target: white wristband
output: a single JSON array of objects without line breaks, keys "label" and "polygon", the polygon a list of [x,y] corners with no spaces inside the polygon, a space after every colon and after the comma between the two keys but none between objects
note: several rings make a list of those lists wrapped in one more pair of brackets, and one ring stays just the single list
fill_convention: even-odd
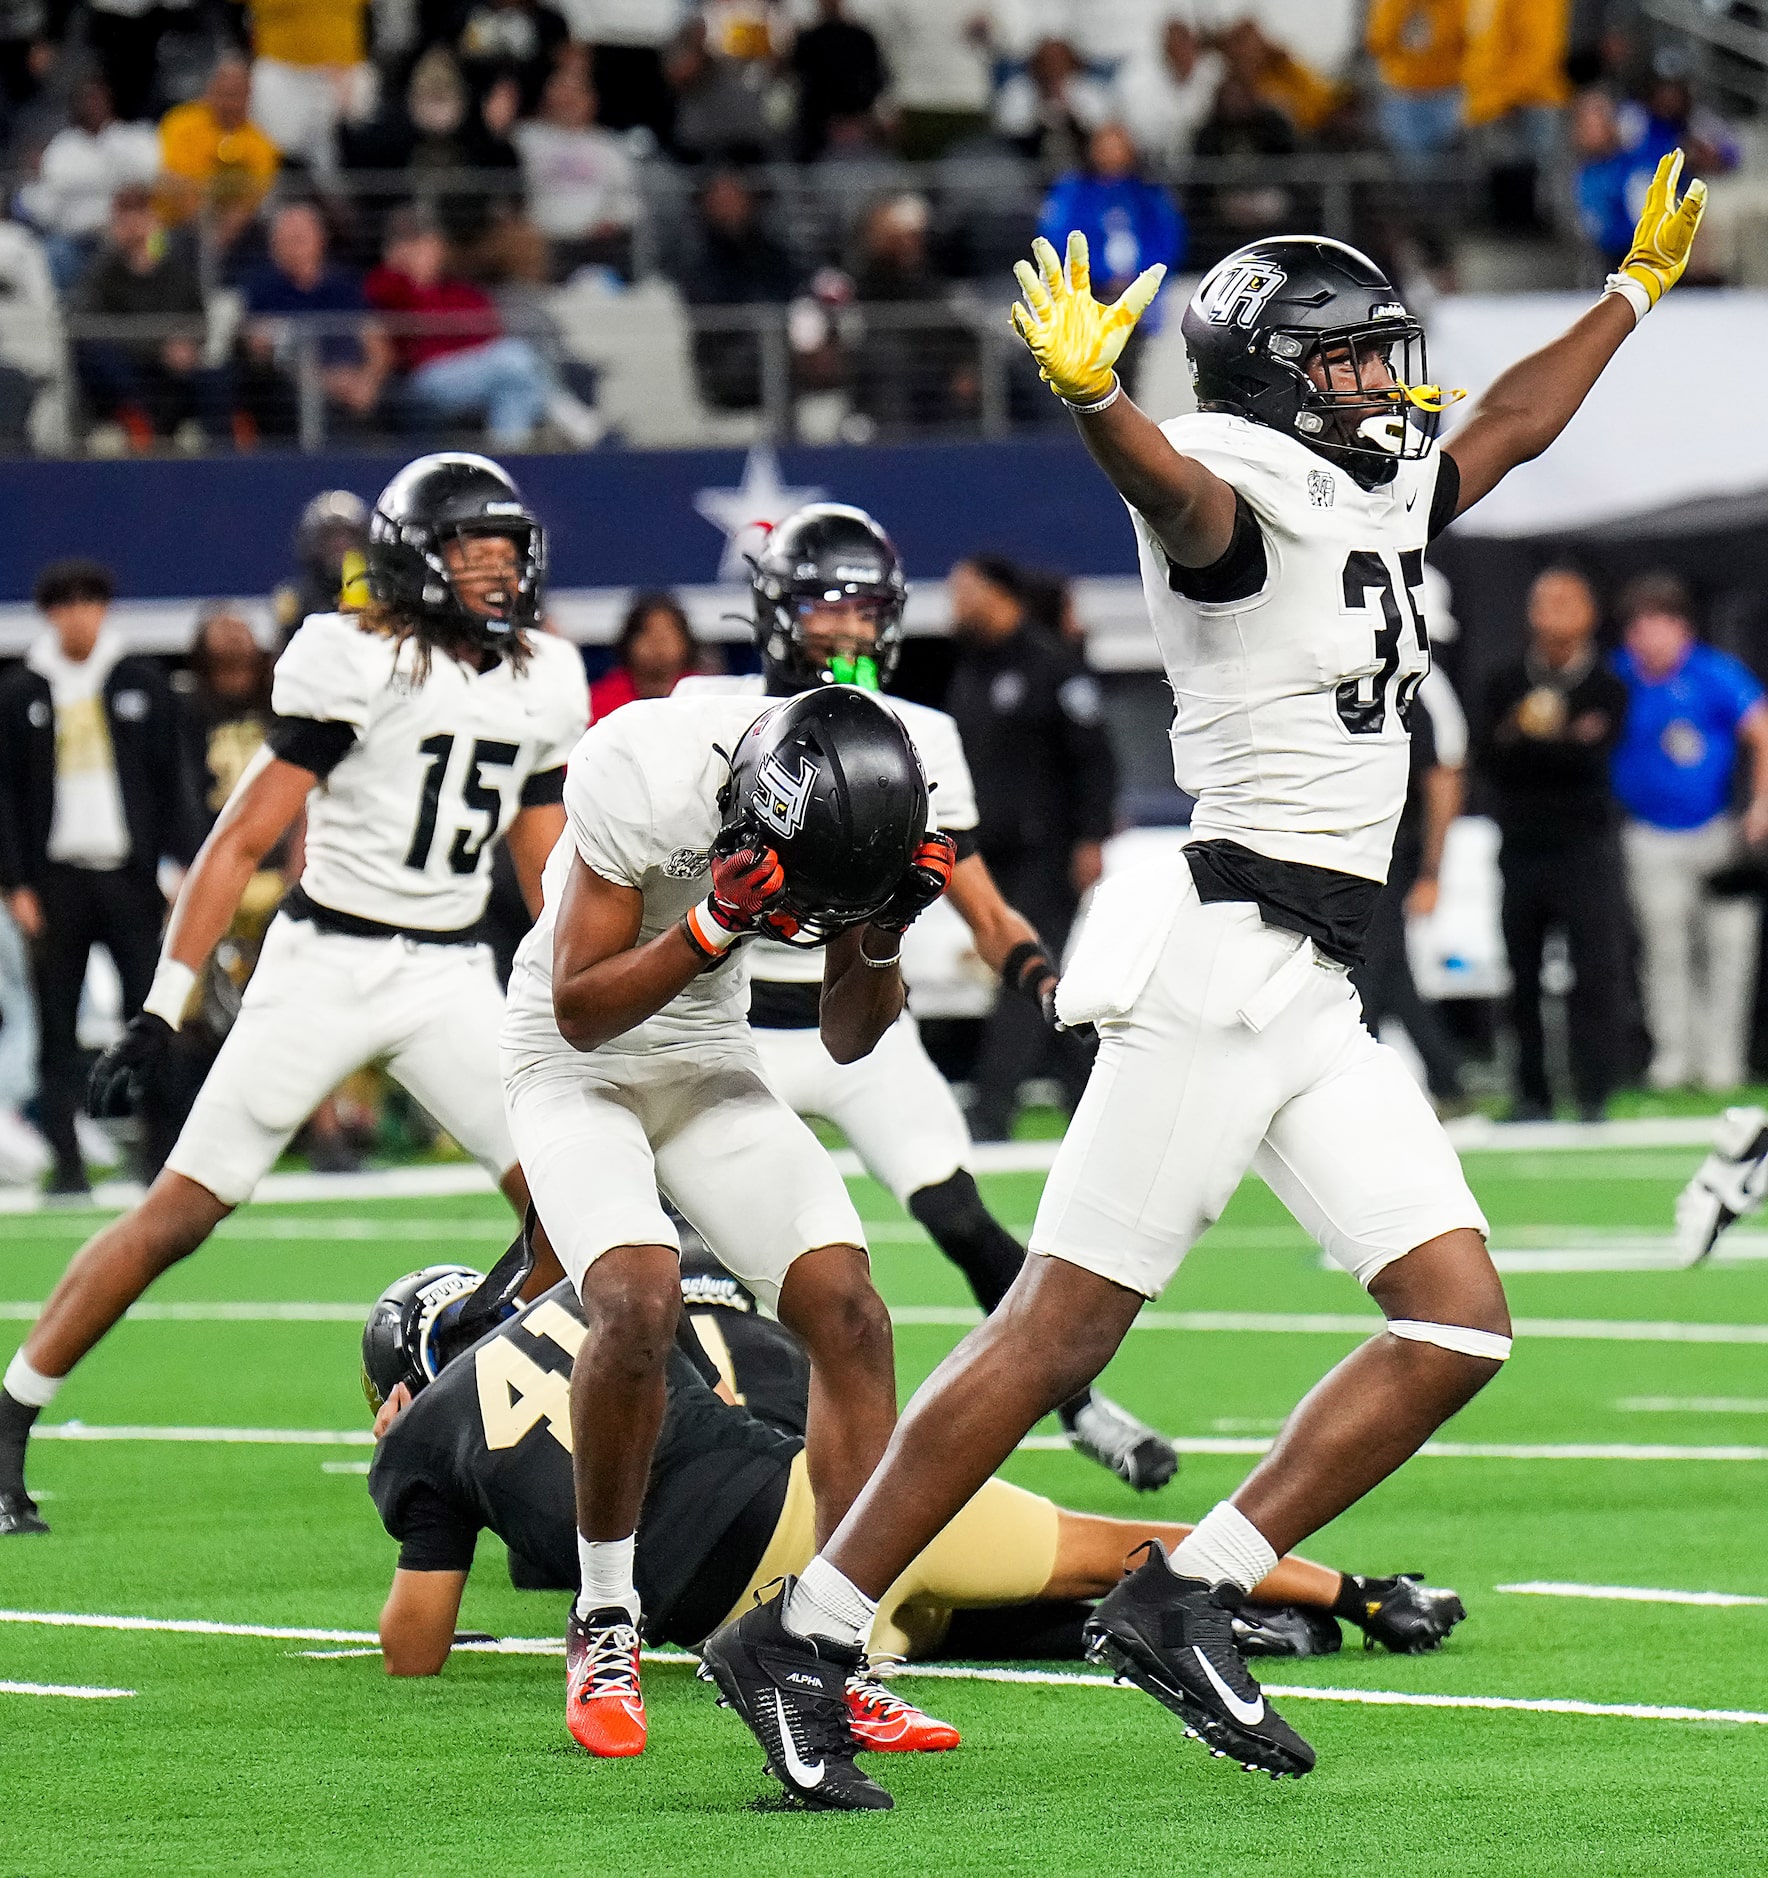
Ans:
[{"label": "white wristband", "polygon": [[1645,317],[1654,303],[1646,288],[1638,281],[1624,272],[1617,272],[1608,276],[1605,282],[1605,295],[1613,294],[1626,300],[1634,311],[1636,324]]},{"label": "white wristband", "polygon": [[691,942],[709,957],[717,957],[729,949],[742,934],[725,927],[713,916],[709,897],[692,907],[684,917]]},{"label": "white wristband", "polygon": [[1089,400],[1073,400],[1064,396],[1062,400],[1075,415],[1089,415],[1101,413],[1115,403],[1122,394],[1121,382],[1114,373],[1110,389],[1098,398]]},{"label": "white wristband", "polygon": [[171,957],[162,957],[142,1008],[144,1012],[162,1018],[175,1032],[180,1028],[187,1003],[197,978],[196,971]]}]

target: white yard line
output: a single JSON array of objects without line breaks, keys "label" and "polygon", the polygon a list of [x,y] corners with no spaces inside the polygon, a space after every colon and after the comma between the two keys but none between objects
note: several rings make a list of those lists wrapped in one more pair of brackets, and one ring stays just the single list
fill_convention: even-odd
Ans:
[{"label": "white yard line", "polygon": [[[1710,1144],[1717,1117],[1640,1118],[1594,1124],[1560,1123],[1507,1124],[1472,1115],[1447,1124],[1449,1137],[1463,1153],[1555,1153],[1564,1151],[1703,1147]],[[351,1199],[432,1198],[494,1193],[490,1177],[474,1163],[460,1163],[337,1174],[272,1174],[259,1184],[254,1198],[263,1203],[336,1202]],[[1046,1172],[1060,1144],[1054,1140],[974,1144],[967,1163],[977,1173]],[[80,1209],[50,1208],[39,1193],[29,1188],[0,1188],[0,1214]],[[132,1182],[107,1182],[95,1189],[94,1208],[115,1209],[135,1204],[143,1190]],[[852,1151],[838,1149],[833,1157],[843,1175],[854,1176],[864,1171]]]},{"label": "white yard line", "polygon": [[[1768,1447],[1735,1444],[1691,1445],[1580,1442],[1519,1444],[1509,1443],[1428,1442],[1419,1452],[1421,1458],[1539,1461],[1594,1460],[1680,1462],[1768,1462]],[[363,1447],[374,1445],[370,1429],[330,1430],[133,1425],[94,1425],[71,1421],[37,1425],[35,1438],[91,1442],[163,1442],[192,1444]],[[1171,1444],[1182,1454],[1257,1457],[1274,1445],[1268,1438],[1212,1437],[1177,1437]],[[1032,1435],[1018,1445],[1026,1452],[1064,1451],[1070,1444],[1064,1435]],[[357,1471],[356,1464],[330,1463],[327,1471]]]},{"label": "white yard line", "polygon": [[[1512,1711],[1580,1716],[1768,1725],[1768,1713],[1654,1704],[1593,1703],[1574,1699],[1459,1695],[1265,1684],[1268,1693],[1283,1699],[1340,1702],[1354,1705]],[[369,1632],[63,1613],[0,1611],[0,1622],[66,1627],[244,1637],[372,1646],[379,1641]],[[892,1673],[904,1677],[1106,1689],[1122,1686],[1105,1677],[1074,1673],[927,1664],[905,1666]],[[511,1655],[563,1655],[563,1643],[553,1639],[508,1638],[457,1645],[461,1651]],[[687,1666],[698,1659],[679,1651],[647,1651],[646,1662]],[[300,1652],[318,1658],[378,1655],[378,1648]]]},{"label": "white yard line", "polygon": [[0,1694],[87,1699],[106,1699],[134,1697],[135,1690],[97,1686],[59,1685],[0,1680]]},{"label": "white yard line", "polygon": [[1761,1415],[1768,1414],[1768,1399],[1759,1398],[1705,1397],[1659,1397],[1647,1396],[1623,1398],[1615,1401],[1612,1407],[1621,1412],[1679,1412],[1709,1414],[1740,1414]]},{"label": "white yard line", "polygon": [[1595,1600],[1719,1607],[1768,1606],[1768,1597],[1705,1591],[1687,1591],[1653,1588],[1593,1585],[1548,1581],[1530,1581],[1494,1586],[1495,1591],[1501,1593]]},{"label": "white yard line", "polygon": [[171,1442],[178,1443],[311,1446],[373,1446],[374,1436],[368,1428],[339,1431],[295,1429],[133,1425],[91,1425],[74,1420],[35,1426],[33,1438],[91,1442]]}]

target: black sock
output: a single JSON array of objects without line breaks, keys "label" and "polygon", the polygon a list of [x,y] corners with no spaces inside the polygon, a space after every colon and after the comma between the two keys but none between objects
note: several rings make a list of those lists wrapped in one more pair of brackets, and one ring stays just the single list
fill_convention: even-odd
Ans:
[{"label": "black sock", "polygon": [[22,1493],[24,1489],[23,1463],[29,1433],[40,1413],[39,1407],[18,1402],[8,1391],[0,1387],[0,1493]]},{"label": "black sock", "polygon": [[944,1182],[922,1188],[908,1197],[908,1209],[949,1259],[962,1271],[985,1314],[993,1311],[1012,1284],[1024,1262],[1026,1251],[989,1213],[969,1172],[961,1168]]},{"label": "black sock", "polygon": [[1341,1575],[1341,1585],[1338,1595],[1331,1608],[1334,1616],[1350,1621],[1357,1621],[1365,1616],[1365,1594],[1363,1581],[1354,1575],[1346,1573]]}]

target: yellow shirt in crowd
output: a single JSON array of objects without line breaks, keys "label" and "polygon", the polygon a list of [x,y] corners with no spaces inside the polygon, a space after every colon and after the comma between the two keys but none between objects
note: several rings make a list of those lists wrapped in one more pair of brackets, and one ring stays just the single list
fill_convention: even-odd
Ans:
[{"label": "yellow shirt in crowd", "polygon": [[1461,83],[1468,0],[1372,0],[1366,26],[1366,46],[1377,65],[1383,82],[1395,91],[1422,93],[1454,88]]},{"label": "yellow shirt in crowd", "polygon": [[280,159],[278,148],[260,128],[249,122],[237,130],[223,130],[206,101],[199,99],[171,109],[160,123],[161,164],[165,177],[189,186],[165,192],[172,197],[173,219],[182,221],[195,211],[204,192],[219,202],[256,201],[265,194],[277,175]]},{"label": "yellow shirt in crowd", "polygon": [[367,59],[365,22],[368,0],[246,0],[252,27],[254,50],[260,56],[299,66],[353,66]]},{"label": "yellow shirt in crowd", "polygon": [[1473,125],[1491,122],[1518,108],[1563,105],[1569,93],[1564,68],[1569,36],[1570,0],[1468,0],[1466,19],[1467,47],[1463,68],[1466,122]]}]

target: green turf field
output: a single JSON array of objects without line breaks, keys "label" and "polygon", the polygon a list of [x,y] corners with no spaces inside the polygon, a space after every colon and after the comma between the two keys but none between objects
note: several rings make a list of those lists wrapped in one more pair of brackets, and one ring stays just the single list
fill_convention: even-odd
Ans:
[{"label": "green turf field", "polygon": [[[373,1656],[309,1657],[349,1643],[0,1622],[0,1682],[131,1689],[126,1700],[0,1692],[0,1878],[126,1873],[355,1874],[1137,1872],[1335,1874],[1752,1873],[1768,1870],[1768,1606],[1609,1602],[1497,1591],[1529,1581],[1768,1595],[1763,1556],[1768,1400],[1768,1257],[1768,1239],[1737,1236],[1728,1262],[1702,1271],[1521,1269],[1506,1279],[1524,1332],[1510,1366],[1442,1439],[1471,1447],[1654,1446],[1659,1458],[1422,1457],[1307,1548],[1352,1570],[1420,1569],[1463,1592],[1472,1616],[1443,1654],[1415,1660],[1355,1653],[1266,1669],[1267,1682],[1308,1688],[1751,1711],[1757,1722],[1286,1701],[1321,1757],[1309,1780],[1276,1785],[1204,1756],[1163,1710],[1126,1689],[955,1681],[903,1685],[966,1733],[956,1755],[872,1760],[898,1798],[895,1814],[855,1819],[764,1814],[759,1750],[683,1666],[650,1668],[651,1747],[637,1763],[591,1764],[564,1734],[558,1656],[458,1655],[437,1682],[391,1684]],[[0,1542],[0,1604],[9,1613],[74,1613],[372,1631],[393,1558],[364,1491],[362,1446],[54,1440],[36,1444],[32,1476],[55,1534]],[[1350,1279],[1327,1270],[1263,1187],[1248,1186],[1107,1375],[1113,1392],[1176,1435],[1217,1444],[1256,1442],[1357,1336],[1353,1329],[1196,1328],[1179,1313],[1331,1318],[1369,1309]],[[61,1394],[48,1419],[106,1426],[362,1431],[355,1353],[359,1321],[231,1321],[166,1313],[123,1325]],[[399,1272],[442,1257],[488,1263],[507,1227],[490,1198],[253,1207],[151,1294],[154,1305],[268,1301],[365,1306]],[[1696,1151],[1481,1153],[1467,1163],[1501,1248],[1534,1267],[1647,1258]],[[960,1334],[961,1283],[879,1190],[860,1184],[907,1390]],[[1145,1502],[1066,1452],[1017,1455],[1012,1477],[1080,1509],[1194,1518],[1251,1465],[1240,1453],[1191,1453],[1176,1484]],[[0,1218],[0,1302],[40,1300],[94,1216],[64,1213]],[[565,1598],[512,1591],[496,1541],[483,1540],[462,1623],[506,1636],[556,1638]],[[1009,1224],[1029,1222],[1039,1179],[1002,1175],[983,1184]],[[1659,1326],[1621,1338],[1546,1334],[1570,1320]],[[0,1360],[27,1327],[16,1308],[0,1321]]]}]

